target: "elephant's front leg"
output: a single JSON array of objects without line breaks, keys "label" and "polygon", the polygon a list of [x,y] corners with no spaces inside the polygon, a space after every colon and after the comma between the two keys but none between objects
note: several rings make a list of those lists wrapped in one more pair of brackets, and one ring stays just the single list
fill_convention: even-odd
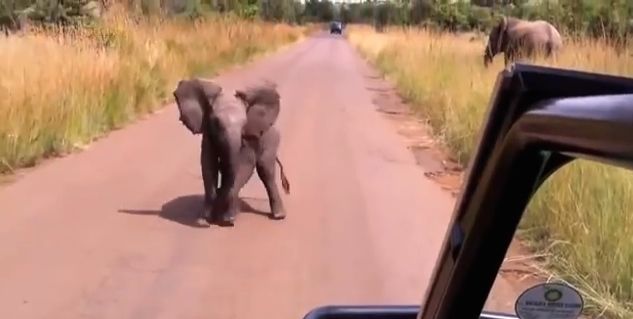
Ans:
[{"label": "elephant's front leg", "polygon": [[286,217],[286,213],[275,178],[276,172],[276,165],[277,153],[280,140],[279,132],[273,127],[266,132],[261,138],[260,143],[260,152],[257,160],[256,167],[257,173],[264,185],[269,199],[269,202],[273,219],[283,219]]},{"label": "elephant's front leg", "polygon": [[504,66],[507,67],[508,65],[512,60],[514,55],[513,51],[510,50],[512,49],[507,49],[509,50],[504,53]]},{"label": "elephant's front leg", "polygon": [[[232,205],[230,209],[232,212],[236,212],[239,207],[239,193],[241,190],[251,177],[255,169],[256,161],[256,148],[252,141],[244,140],[238,157],[236,163],[236,175],[235,182],[231,191],[230,196],[232,201]],[[257,144],[257,141],[253,142]]]},{"label": "elephant's front leg", "polygon": [[236,212],[236,205],[233,193],[233,191],[236,179],[237,167],[236,158],[237,160],[237,154],[232,154],[225,152],[229,154],[222,155],[219,164],[219,169],[221,176],[221,182],[213,208],[213,216],[217,218],[218,221],[221,225],[232,226],[234,223]]},{"label": "elephant's front leg", "polygon": [[206,219],[208,221],[213,219],[212,213],[214,201],[216,200],[217,194],[218,172],[218,155],[209,137],[205,135],[203,135],[201,146],[201,156],[200,160],[204,187],[204,207],[199,217]]},{"label": "elephant's front leg", "polygon": [[251,141],[243,140],[238,134],[236,139],[231,141],[231,143],[221,155],[220,168],[222,175],[222,184],[218,192],[218,209],[221,213],[220,220],[223,224],[233,226],[239,206],[239,193],[241,189],[251,177],[255,168],[256,158],[256,149],[257,141]]},{"label": "elephant's front leg", "polygon": [[504,63],[505,67],[507,67],[509,63],[513,62],[516,58],[518,51],[517,45],[514,41],[510,41],[505,49],[504,54]]}]

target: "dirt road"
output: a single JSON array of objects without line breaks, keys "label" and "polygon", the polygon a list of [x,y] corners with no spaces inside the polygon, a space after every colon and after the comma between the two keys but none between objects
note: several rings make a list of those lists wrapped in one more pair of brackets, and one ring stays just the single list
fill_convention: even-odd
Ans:
[{"label": "dirt road", "polygon": [[264,214],[269,211],[264,189],[255,174],[241,194],[246,204],[234,228],[200,228],[193,222],[202,202],[202,183],[199,166],[199,136],[193,136],[179,123],[174,105],[92,144],[86,151],[48,162],[20,177],[17,181],[0,188],[0,318],[170,318],[249,318],[300,319],[308,310],[324,304],[403,303],[418,304],[430,276],[454,200],[423,174],[401,137],[372,104],[365,65],[345,39],[324,35],[311,38],[274,55],[216,78],[228,92],[264,78],[277,81],[283,101],[278,126],[282,132],[281,157],[291,183],[291,195],[283,195],[288,214],[286,221],[269,220]]}]

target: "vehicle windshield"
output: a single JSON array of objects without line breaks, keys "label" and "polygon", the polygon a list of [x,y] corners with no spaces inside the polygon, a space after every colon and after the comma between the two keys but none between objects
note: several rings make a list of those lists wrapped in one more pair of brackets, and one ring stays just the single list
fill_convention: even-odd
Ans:
[{"label": "vehicle windshield", "polygon": [[[629,236],[633,228],[633,214],[631,198],[633,191],[633,172],[584,160],[578,160],[553,174],[537,192],[530,202],[485,305],[487,311],[515,314],[517,299],[530,288],[543,283],[563,283],[579,292],[584,306],[584,315],[590,318],[633,318],[633,246]],[[427,167],[426,175],[456,197],[460,192],[465,177],[463,169],[471,160],[497,75],[504,67],[503,56],[497,56],[488,67],[481,67],[484,46],[488,43],[488,34],[475,32],[437,36],[433,33],[405,30],[391,30],[375,36],[371,31],[350,34],[351,41],[355,42],[401,86],[406,97],[423,105],[418,111],[427,118],[431,127],[441,134],[440,142],[444,147],[442,165],[434,169],[428,157],[418,156],[418,161]],[[555,58],[542,56],[525,62],[535,64],[618,75],[631,76],[632,61],[627,50],[604,39],[589,38],[577,39],[564,35],[564,48]],[[447,221],[439,214],[431,222],[440,224]],[[569,11],[577,18],[585,22],[583,13]],[[557,26],[564,25],[563,21],[557,20]],[[521,15],[513,10],[515,16]]]},{"label": "vehicle windshield", "polygon": [[633,203],[629,197],[633,192],[633,171],[586,160],[576,160],[554,173],[535,194],[526,210],[485,305],[485,311],[515,314],[517,299],[531,287],[544,283],[563,283],[577,290],[581,296],[587,318],[630,318],[632,314],[629,302],[632,292],[630,281],[633,276],[633,250],[630,246],[630,233],[633,226]]}]

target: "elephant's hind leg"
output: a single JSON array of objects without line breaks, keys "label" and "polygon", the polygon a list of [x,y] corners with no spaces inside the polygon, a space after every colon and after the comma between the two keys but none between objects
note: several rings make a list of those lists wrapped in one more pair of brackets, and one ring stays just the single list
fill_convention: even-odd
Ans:
[{"label": "elephant's hind leg", "polygon": [[277,154],[280,138],[279,132],[275,128],[271,128],[261,137],[260,144],[260,152],[257,159],[256,168],[258,176],[264,185],[269,199],[269,202],[273,219],[284,219],[286,216],[286,212],[280,195],[278,186],[275,179]]},{"label": "elephant's hind leg", "polygon": [[274,219],[283,219],[287,216],[284,208],[275,178],[276,169],[275,165],[276,163],[275,158],[270,159],[266,158],[266,159],[258,161],[256,168],[258,176],[264,184],[269,200],[273,220]]},{"label": "elephant's hind leg", "polygon": [[252,141],[244,140],[243,145],[240,150],[240,154],[238,164],[236,168],[237,171],[236,176],[233,193],[234,194],[233,198],[235,207],[239,207],[238,203],[239,199],[239,193],[240,191],[252,176],[255,169],[256,161],[256,149],[253,143],[257,143],[257,141]]}]

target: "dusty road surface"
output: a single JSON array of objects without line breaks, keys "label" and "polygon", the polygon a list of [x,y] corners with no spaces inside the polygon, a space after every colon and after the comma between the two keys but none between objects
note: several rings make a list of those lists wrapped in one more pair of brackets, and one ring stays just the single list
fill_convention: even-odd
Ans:
[{"label": "dusty road surface", "polygon": [[283,101],[278,126],[282,132],[281,157],[291,184],[291,195],[283,195],[288,214],[287,220],[275,221],[264,216],[269,210],[264,189],[255,174],[241,194],[246,204],[234,228],[196,227],[195,217],[202,204],[202,183],[199,166],[199,136],[192,136],[179,122],[174,104],[164,110],[96,142],[85,151],[45,163],[8,185],[0,187],[0,318],[115,318],[120,319],[167,318],[240,318],[299,319],[310,309],[325,304],[402,303],[419,304],[428,280],[449,219],[454,199],[423,175],[401,137],[372,104],[366,76],[367,68],[347,41],[337,36],[319,35],[244,67],[228,72],[217,78],[227,92],[265,78],[277,81]]}]

